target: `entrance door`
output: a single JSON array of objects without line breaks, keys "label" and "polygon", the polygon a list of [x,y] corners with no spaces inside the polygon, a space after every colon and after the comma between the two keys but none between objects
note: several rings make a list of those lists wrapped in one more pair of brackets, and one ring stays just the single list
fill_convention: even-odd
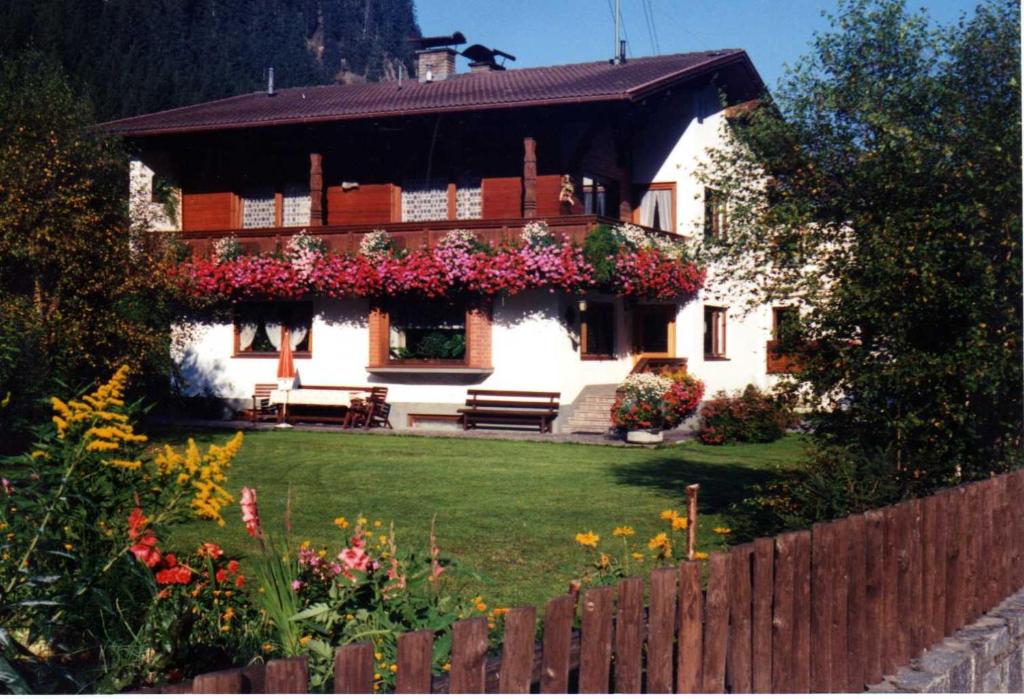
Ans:
[{"label": "entrance door", "polygon": [[634,311],[633,336],[634,353],[641,357],[662,358],[670,358],[675,357],[675,327],[676,305],[638,305]]}]

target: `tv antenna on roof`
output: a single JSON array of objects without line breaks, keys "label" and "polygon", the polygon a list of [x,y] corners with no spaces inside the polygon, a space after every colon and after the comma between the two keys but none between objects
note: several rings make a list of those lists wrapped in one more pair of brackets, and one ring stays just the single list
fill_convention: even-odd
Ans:
[{"label": "tv antenna on roof", "polygon": [[626,55],[625,40],[620,38],[621,28],[621,0],[615,0],[614,7],[614,40],[612,64],[618,65],[626,62]]}]

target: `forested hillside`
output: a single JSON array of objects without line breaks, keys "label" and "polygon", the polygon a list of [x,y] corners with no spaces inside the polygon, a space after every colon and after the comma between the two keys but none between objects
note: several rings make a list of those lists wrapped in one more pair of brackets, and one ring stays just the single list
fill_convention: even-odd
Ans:
[{"label": "forested hillside", "polygon": [[30,46],[55,57],[63,66],[76,90],[91,100],[99,121],[179,106],[264,88],[267,66],[275,67],[275,83],[278,87],[393,77],[400,61],[409,65],[411,50],[405,39],[419,34],[412,0],[0,0],[0,58],[9,59]]}]

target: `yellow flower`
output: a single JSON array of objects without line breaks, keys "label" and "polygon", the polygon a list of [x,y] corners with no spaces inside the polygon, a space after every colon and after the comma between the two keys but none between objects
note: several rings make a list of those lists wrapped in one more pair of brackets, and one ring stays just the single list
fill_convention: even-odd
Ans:
[{"label": "yellow flower", "polygon": [[381,545],[383,545],[387,543],[388,539],[389,538],[385,535],[379,535],[378,540]]},{"label": "yellow flower", "polygon": [[378,519],[374,521],[373,526],[377,528],[383,527],[382,526],[382,521]]},{"label": "yellow flower", "polygon": [[261,648],[263,652],[268,653],[272,651],[273,650],[273,646],[270,642],[266,642],[262,644]]},{"label": "yellow flower", "polygon": [[600,539],[600,537],[592,531],[588,531],[587,533],[578,533],[575,538],[575,541],[580,545],[586,547],[595,548]]},{"label": "yellow flower", "polygon": [[307,635],[300,637],[299,642],[301,646],[305,646],[307,644],[312,640],[312,636],[308,635]]},{"label": "yellow flower", "polygon": [[374,652],[374,657],[377,661],[381,661],[383,658],[383,654],[379,652]]},{"label": "yellow flower", "polygon": [[31,453],[31,459],[44,459],[47,455],[45,451],[40,450],[36,450]]},{"label": "yellow flower", "polygon": [[362,526],[367,524],[368,522],[367,518],[363,517],[364,516],[359,516],[357,519],[357,525],[358,525]]},{"label": "yellow flower", "polygon": [[667,521],[671,521],[679,517],[678,511],[672,510],[663,510],[659,515],[659,519]]},{"label": "yellow flower", "polygon": [[606,554],[602,553],[599,558],[598,564],[600,568],[608,568],[611,562],[609,556]]},{"label": "yellow flower", "polygon": [[613,536],[618,537],[629,537],[634,535],[635,531],[632,527],[626,526],[621,526],[615,528],[612,533]]},{"label": "yellow flower", "polygon": [[348,528],[349,524],[348,520],[344,516],[340,516],[334,519],[334,524],[342,529]]},{"label": "yellow flower", "polygon": [[697,560],[705,560],[709,558],[708,553],[699,551],[694,553],[694,559]]},{"label": "yellow flower", "polygon": [[383,677],[378,673],[375,673],[374,676],[374,680],[379,680]]},{"label": "yellow flower", "polygon": [[486,603],[482,602],[478,602],[475,606],[478,611],[482,612],[487,610],[488,606]]},{"label": "yellow flower", "polygon": [[397,664],[392,664],[389,666],[389,670],[392,672],[397,672],[398,667]]},{"label": "yellow flower", "polygon": [[643,553],[637,552],[635,552],[631,554],[632,558],[637,561],[643,561],[645,557]]},{"label": "yellow flower", "polygon": [[449,672],[451,668],[451,664],[449,663],[444,663],[442,666],[442,671],[445,672]]},{"label": "yellow flower", "polygon": [[711,530],[715,533],[721,535],[726,535],[731,533],[731,529],[727,527],[716,527]]},{"label": "yellow flower", "polygon": [[495,617],[506,615],[509,610],[508,608],[496,607],[491,610],[491,615]]},{"label": "yellow flower", "polygon": [[68,552],[72,551],[74,547],[73,544],[69,543],[64,543],[64,547]]},{"label": "yellow flower", "polygon": [[688,527],[688,519],[685,517],[676,517],[671,520],[671,527],[673,531],[677,531],[686,530]]},{"label": "yellow flower", "polygon": [[221,632],[226,633],[230,631],[230,626],[228,625],[222,625],[220,628]]},{"label": "yellow flower", "polygon": [[233,607],[228,607],[222,615],[223,620],[228,621],[234,618],[235,614]]},{"label": "yellow flower", "polygon": [[663,532],[661,532],[648,541],[648,548],[652,550],[665,547],[670,545],[670,541],[667,534]]}]

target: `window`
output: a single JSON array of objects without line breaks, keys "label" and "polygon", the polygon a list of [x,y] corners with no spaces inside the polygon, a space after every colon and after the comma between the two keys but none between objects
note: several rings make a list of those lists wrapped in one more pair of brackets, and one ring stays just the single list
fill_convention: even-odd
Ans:
[{"label": "window", "polygon": [[282,225],[287,226],[310,226],[311,197],[308,183],[306,184],[292,184],[284,186],[282,208]]},{"label": "window", "polygon": [[311,199],[308,183],[290,183],[279,189],[273,186],[255,187],[247,190],[241,195],[242,228],[267,228],[281,226],[306,226],[310,224]]},{"label": "window", "polygon": [[615,323],[614,304],[607,302],[581,302],[581,321],[580,340],[582,359],[608,359],[614,357],[615,347]]},{"label": "window", "polygon": [[791,334],[796,328],[799,321],[799,313],[797,309],[793,307],[776,307],[772,309],[772,340],[777,342],[784,338],[789,338]]},{"label": "window", "polygon": [[443,220],[449,219],[448,210],[448,189],[447,184],[443,179],[417,180],[407,180],[403,182],[401,193],[401,221],[420,221]]},{"label": "window", "polygon": [[640,200],[640,205],[635,214],[635,223],[645,226],[671,232],[675,232],[675,185],[671,183],[654,183],[644,190]]},{"label": "window", "polygon": [[606,184],[593,177],[585,176],[582,179],[583,189],[582,196],[584,207],[584,213],[589,214],[606,215],[608,200]]},{"label": "window", "polygon": [[726,214],[726,200],[724,195],[719,191],[706,187],[704,193],[705,204],[704,227],[704,234],[706,238],[726,238],[728,231],[728,224]]},{"label": "window", "polygon": [[439,301],[395,305],[389,310],[388,349],[389,363],[429,363],[444,364],[465,362],[467,338],[466,309],[463,304]]},{"label": "window", "polygon": [[704,351],[705,359],[723,359],[726,355],[726,308],[709,306],[704,306]]},{"label": "window", "polygon": [[289,329],[290,345],[294,353],[310,355],[311,351],[312,303],[266,303],[241,305],[237,308],[234,330],[236,356],[276,356],[279,352],[285,327]]}]

